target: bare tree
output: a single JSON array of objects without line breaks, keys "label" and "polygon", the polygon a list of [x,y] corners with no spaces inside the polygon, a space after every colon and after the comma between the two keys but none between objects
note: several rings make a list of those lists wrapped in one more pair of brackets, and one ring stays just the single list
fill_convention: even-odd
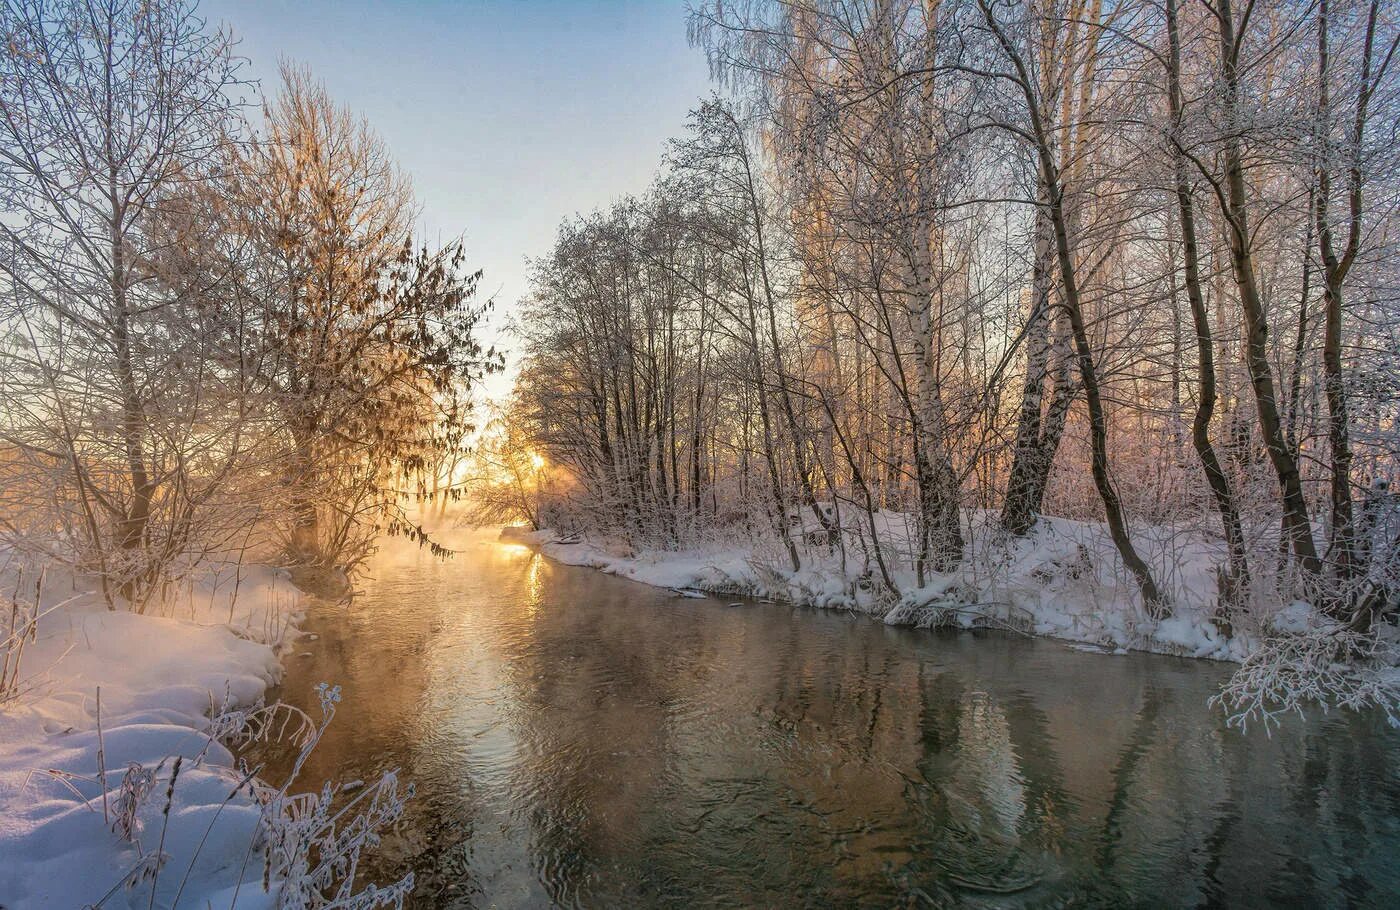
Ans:
[{"label": "bare tree", "polygon": [[[178,410],[170,397],[190,390],[170,375],[189,376],[181,326],[190,301],[161,281],[155,265],[171,238],[151,227],[164,202],[189,182],[206,179],[229,120],[236,114],[237,69],[226,34],[208,31],[189,2],[69,0],[61,3],[21,2],[5,5],[0,26],[8,46],[0,64],[0,204],[18,217],[0,219],[0,265],[11,330],[5,345],[10,443],[56,466],[68,475],[66,499],[76,504],[86,557],[129,599],[138,600],[163,571],[162,561],[180,547],[179,512],[194,505],[171,500],[188,468],[155,424]],[[159,532],[151,524],[163,500],[166,512]]]}]

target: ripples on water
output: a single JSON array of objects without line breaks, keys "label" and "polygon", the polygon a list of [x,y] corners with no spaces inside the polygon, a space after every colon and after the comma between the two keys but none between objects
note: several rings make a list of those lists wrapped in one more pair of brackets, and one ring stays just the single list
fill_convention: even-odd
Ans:
[{"label": "ripples on water", "polygon": [[302,779],[363,779],[395,766],[417,785],[418,798],[373,861],[370,875],[418,874],[417,907],[966,906],[975,907],[1400,906],[1400,787],[1395,768],[1400,738],[1375,716],[1335,715],[1294,722],[1271,738],[1228,731],[1204,703],[1228,669],[1219,665],[1143,655],[1105,656],[1075,652],[1055,642],[892,629],[863,617],[775,606],[687,600],[585,569],[558,566],[521,547],[464,534],[461,554],[447,563],[391,542],[353,604],[312,608],[313,657],[292,658],[284,697],[303,705],[322,678],[344,685],[343,708]]}]

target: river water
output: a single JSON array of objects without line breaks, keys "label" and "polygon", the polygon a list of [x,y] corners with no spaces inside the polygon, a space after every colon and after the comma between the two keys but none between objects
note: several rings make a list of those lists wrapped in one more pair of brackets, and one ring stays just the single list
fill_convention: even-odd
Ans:
[{"label": "river water", "polygon": [[367,779],[396,767],[418,794],[367,870],[380,878],[416,872],[416,907],[725,907],[952,906],[991,907],[1400,906],[1400,737],[1377,717],[1336,714],[1292,721],[1272,736],[1229,730],[1205,703],[1230,668],[1224,665],[1146,655],[1109,656],[993,633],[936,633],[890,628],[868,618],[778,605],[676,598],[667,592],[551,561],[523,547],[464,532],[457,557],[443,562],[405,543],[389,541],[351,604],[314,604],[307,628],[320,636],[291,657],[282,697],[308,707],[321,679],[343,686],[341,711],[304,773],[303,781]]}]

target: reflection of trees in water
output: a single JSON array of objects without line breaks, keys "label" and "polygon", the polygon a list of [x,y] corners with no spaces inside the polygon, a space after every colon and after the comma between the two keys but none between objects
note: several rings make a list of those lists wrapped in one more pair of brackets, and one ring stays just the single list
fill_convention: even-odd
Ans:
[{"label": "reflection of trees in water", "polygon": [[1017,833],[1023,845],[1029,849],[1044,850],[1059,843],[1064,836],[1069,822],[1065,814],[1073,810],[1066,792],[1057,751],[1051,747],[1046,714],[1036,700],[1022,689],[1007,693],[1002,702],[1006,717],[1012,753],[1015,757],[1024,793],[1025,809],[1021,816]]},{"label": "reflection of trees in water", "polygon": [[1240,798],[1252,806],[1261,804],[1274,806],[1269,834],[1275,852],[1284,852],[1266,884],[1265,892],[1276,900],[1295,893],[1314,905],[1393,906],[1400,891],[1400,869],[1395,860],[1395,843],[1400,834],[1400,776],[1394,767],[1398,736],[1377,717],[1341,713],[1309,727],[1303,736],[1274,737],[1270,775],[1245,776],[1246,788]]},{"label": "reflection of trees in water", "polygon": [[983,897],[1013,895],[1035,886],[1041,874],[1021,846],[1031,792],[1020,770],[1011,737],[1012,726],[1003,707],[988,693],[975,689],[956,673],[925,673],[920,681],[918,718],[924,750],[907,775],[904,796],[918,822],[910,828],[912,851],[902,865],[889,867],[888,880],[908,899],[941,905]]},{"label": "reflection of trees in water", "polygon": [[1113,784],[1109,806],[1098,841],[1097,866],[1106,873],[1111,873],[1117,859],[1124,826],[1130,819],[1125,818],[1130,810],[1130,792],[1136,783],[1139,766],[1151,746],[1159,710],[1159,700],[1155,690],[1149,689],[1145,694],[1144,703],[1137,712],[1132,735],[1126,747],[1121,750],[1112,772]]},{"label": "reflection of trees in water", "polygon": [[[1382,905],[1400,889],[1389,854],[1400,834],[1400,784],[1385,760],[1396,753],[1398,735],[1354,716],[1292,726],[1271,738],[1227,732],[1203,704],[1214,682],[1196,663],[1081,656],[1045,642],[909,633],[831,614],[671,601],[663,593],[523,558],[508,569],[487,564],[484,583],[457,582],[475,567],[454,566],[424,592],[384,584],[335,621],[352,629],[353,641],[324,640],[311,664],[365,694],[323,769],[366,777],[375,764],[398,763],[420,784],[409,826],[388,844],[383,863],[416,868],[423,886],[415,906],[533,906],[545,901],[592,906],[928,904],[1007,907],[1208,905],[1237,902]],[[374,629],[361,623],[360,610],[376,612]]]},{"label": "reflection of trees in water", "polygon": [[950,808],[963,826],[977,830],[982,836],[1014,844],[1018,841],[1017,828],[1025,810],[1025,789],[1020,779],[1011,745],[1007,720],[1001,707],[984,691],[968,691],[963,697],[959,758],[952,779],[946,785],[950,792]]},{"label": "reflection of trees in water", "polygon": [[[630,903],[708,901],[723,893],[734,905],[784,902],[796,890],[818,902],[906,897],[953,903],[1001,902],[1016,906],[1193,904],[1258,891],[1261,874],[1296,883],[1292,893],[1322,898],[1342,881],[1318,882],[1304,859],[1316,847],[1333,857],[1348,848],[1241,818],[1239,805],[1268,805],[1268,786],[1283,786],[1344,832],[1351,812],[1366,831],[1377,813],[1351,801],[1334,804],[1330,787],[1354,793],[1384,771],[1380,758],[1358,770],[1354,735],[1315,739],[1288,761],[1306,739],[1286,732],[1261,748],[1225,731],[1203,704],[1210,683],[1197,674],[1145,673],[1135,663],[1072,658],[1088,677],[1076,690],[1060,691],[1058,679],[1015,667],[1020,645],[991,639],[946,644],[956,656],[943,671],[856,627],[846,640],[783,610],[754,611],[737,627],[723,611],[690,610],[681,622],[662,609],[654,623],[608,611],[546,609],[534,618],[533,641],[510,672],[522,695],[518,718],[534,759],[522,765],[518,798],[528,806],[541,876],[556,884],[555,899]],[[1281,829],[1305,814],[1301,806],[1278,808]]]},{"label": "reflection of trees in water", "polygon": [[[1255,863],[1272,851],[1267,847],[1254,858],[1241,852],[1238,793],[1241,782],[1253,778],[1270,779],[1275,774],[1251,744],[1246,748],[1229,748],[1236,734],[1225,731],[1221,717],[1201,709],[1194,691],[1151,685],[1142,687],[1132,735],[1115,759],[1110,807],[1097,838],[1097,864],[1104,876],[1146,901],[1166,892],[1178,904],[1207,905],[1220,895],[1219,877],[1240,861]],[[1249,894],[1257,885],[1234,893]]]},{"label": "reflection of trees in water", "polygon": [[906,723],[917,685],[918,662],[897,660],[881,642],[859,634],[844,643],[781,610],[754,613],[738,629],[722,615],[688,610],[684,622],[627,623],[631,635],[617,635],[607,612],[545,611],[534,620],[532,641],[509,671],[523,703],[518,722],[532,758],[521,765],[517,789],[528,810],[544,877],[557,883],[551,896],[564,902],[581,896],[592,903],[713,899],[720,892],[736,905],[785,903],[794,892],[850,899],[879,892],[884,855],[907,850],[907,832],[891,824],[906,816],[902,778],[890,762],[913,763],[921,753],[917,727]]},{"label": "reflection of trees in water", "polygon": [[[1120,733],[1076,719],[1057,728],[1072,735],[1056,740],[1048,714],[1015,672],[986,678],[1007,685],[989,693],[976,691],[956,675],[944,672],[925,681],[919,718],[926,752],[909,782],[908,799],[921,815],[923,834],[909,862],[892,872],[898,888],[938,903],[973,903],[994,898],[1021,906],[1065,905],[1116,906],[1207,903],[1222,892],[1218,880],[1240,862],[1236,780],[1277,777],[1252,749],[1230,745],[1218,719],[1200,709],[1203,698],[1196,687],[1137,685],[1126,690],[1138,701],[1122,714],[1131,721]],[[1095,754],[1105,773],[1078,775],[1069,787],[1059,757],[1066,748],[1074,755]],[[1251,874],[1228,889],[1234,895],[1251,893]],[[1110,694],[1116,672],[1111,670],[1098,683]]]}]

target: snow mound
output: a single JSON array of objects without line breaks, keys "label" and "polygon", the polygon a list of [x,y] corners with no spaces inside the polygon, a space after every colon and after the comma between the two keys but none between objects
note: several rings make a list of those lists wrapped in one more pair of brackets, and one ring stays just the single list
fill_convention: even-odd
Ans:
[{"label": "snow mound", "polygon": [[[241,567],[237,586],[214,571],[142,615],[113,610],[79,578],[48,579],[43,615],[23,655],[20,676],[26,695],[0,708],[0,907],[74,909],[107,900],[102,907],[146,907],[150,898],[149,877],[156,877],[156,906],[168,906],[182,886],[180,905],[229,907],[241,879],[237,908],[271,907],[274,896],[263,893],[259,861],[244,862],[260,815],[234,767],[234,756],[210,735],[210,715],[226,706],[253,704],[281,675],[276,648],[291,638],[299,611],[299,595],[279,569]],[[113,830],[126,801],[130,839]],[[125,878],[145,875],[148,881],[132,889],[119,887]],[[158,874],[148,865],[158,846],[165,856]],[[67,600],[49,603],[60,591]]]}]

